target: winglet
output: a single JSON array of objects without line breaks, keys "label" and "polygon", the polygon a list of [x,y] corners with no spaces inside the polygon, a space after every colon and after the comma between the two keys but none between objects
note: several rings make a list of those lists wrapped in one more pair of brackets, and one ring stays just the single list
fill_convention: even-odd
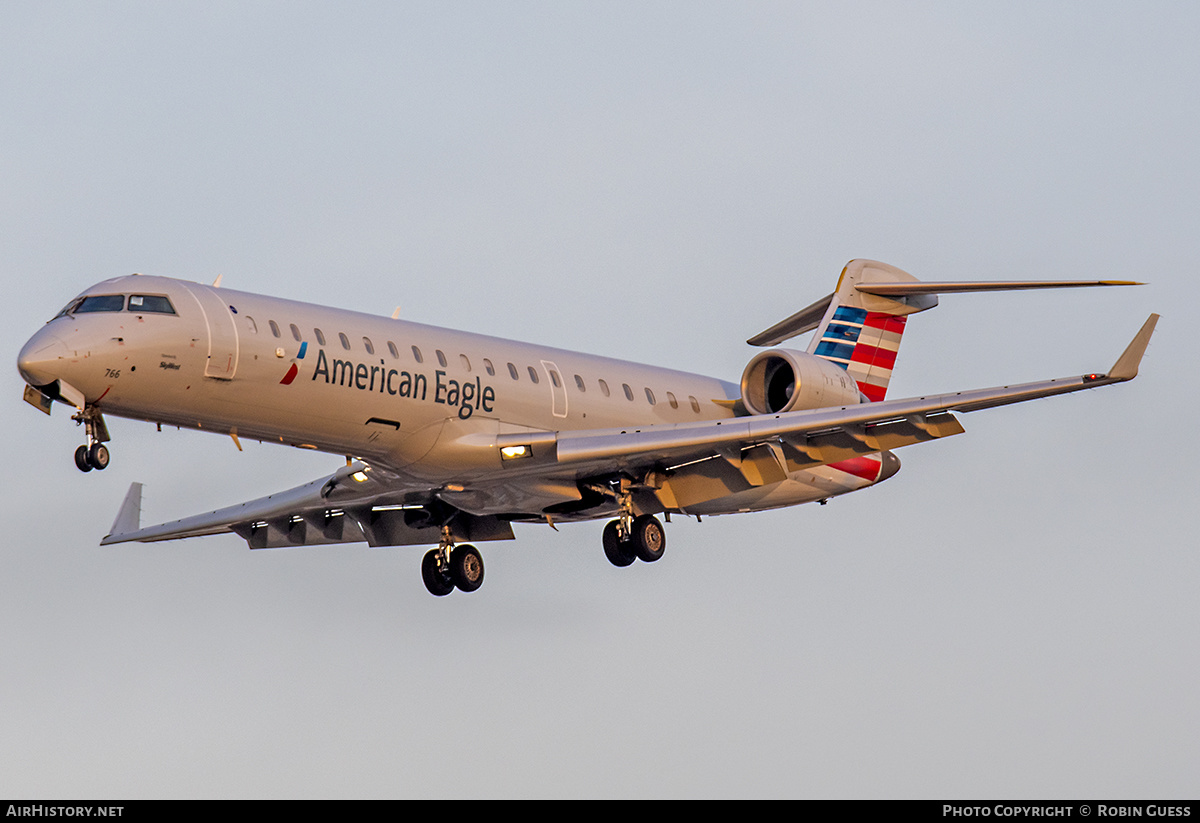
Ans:
[{"label": "winglet", "polygon": [[141,501],[143,484],[135,482],[131,484],[123,503],[113,523],[109,533],[101,544],[102,546],[110,538],[137,531],[140,527]]},{"label": "winglet", "polygon": [[1139,365],[1159,318],[1159,314],[1151,314],[1109,372],[1108,378],[1118,381],[1125,381],[1133,379],[1137,374]]}]

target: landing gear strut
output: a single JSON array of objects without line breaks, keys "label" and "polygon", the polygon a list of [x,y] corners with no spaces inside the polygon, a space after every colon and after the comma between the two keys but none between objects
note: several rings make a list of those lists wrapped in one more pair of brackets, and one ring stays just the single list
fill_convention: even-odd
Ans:
[{"label": "landing gear strut", "polygon": [[74,455],[75,464],[81,471],[102,470],[108,467],[110,460],[109,450],[102,444],[110,439],[104,420],[95,406],[86,406],[83,410],[76,413],[72,418],[78,424],[84,424],[87,442],[76,449]]},{"label": "landing gear strut", "polygon": [[427,589],[435,596],[445,596],[456,588],[465,592],[474,592],[483,584],[484,568],[482,557],[474,546],[466,544],[454,546],[449,526],[442,526],[442,537],[438,548],[431,550],[424,555],[421,566],[422,577]]}]

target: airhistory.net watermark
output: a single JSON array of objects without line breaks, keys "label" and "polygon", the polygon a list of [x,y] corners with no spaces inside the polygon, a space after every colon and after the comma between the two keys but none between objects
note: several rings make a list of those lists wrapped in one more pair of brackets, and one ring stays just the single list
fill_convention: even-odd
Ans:
[{"label": "airhistory.net watermark", "polygon": [[62,805],[34,804],[25,805],[9,804],[6,809],[5,817],[121,817],[125,806]]}]

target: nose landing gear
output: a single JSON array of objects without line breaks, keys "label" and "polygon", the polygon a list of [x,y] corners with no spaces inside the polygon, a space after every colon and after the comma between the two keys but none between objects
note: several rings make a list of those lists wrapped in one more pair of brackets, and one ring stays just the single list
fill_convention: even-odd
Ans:
[{"label": "nose landing gear", "polygon": [[109,450],[102,443],[93,443],[89,445],[79,445],[74,454],[75,465],[83,472],[87,472],[93,469],[102,470],[108,466],[110,459]]},{"label": "nose landing gear", "polygon": [[87,442],[76,449],[74,455],[75,464],[81,471],[102,470],[108,467],[110,460],[109,450],[104,444],[110,437],[102,416],[95,406],[88,406],[71,417],[78,424],[84,424]]}]

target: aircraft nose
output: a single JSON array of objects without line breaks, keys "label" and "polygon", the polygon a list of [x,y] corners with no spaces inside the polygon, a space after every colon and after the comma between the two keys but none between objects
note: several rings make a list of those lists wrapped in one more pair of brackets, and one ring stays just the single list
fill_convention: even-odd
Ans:
[{"label": "aircraft nose", "polygon": [[58,379],[62,359],[68,355],[68,349],[65,343],[46,329],[42,329],[29,339],[20,352],[18,358],[18,370],[25,381],[31,385],[40,387],[51,383]]}]

